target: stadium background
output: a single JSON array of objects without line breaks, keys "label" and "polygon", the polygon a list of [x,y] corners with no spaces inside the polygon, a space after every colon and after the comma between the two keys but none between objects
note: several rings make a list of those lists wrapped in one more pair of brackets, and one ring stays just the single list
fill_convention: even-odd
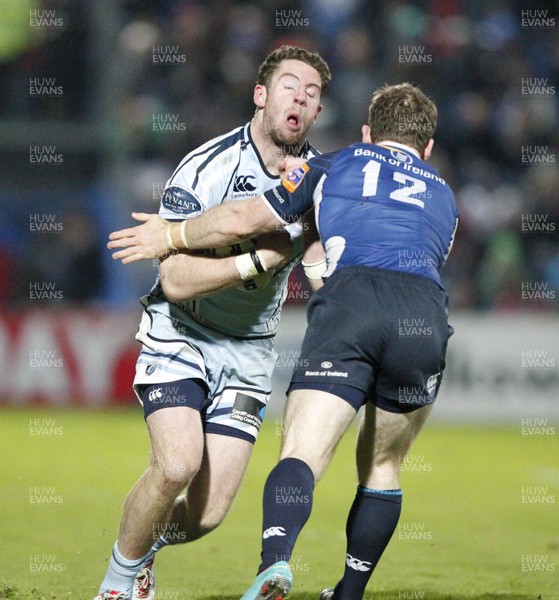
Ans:
[{"label": "stadium background", "polygon": [[[146,263],[126,268],[113,262],[104,245],[109,231],[131,224],[130,210],[156,211],[163,184],[181,157],[199,144],[250,119],[253,112],[252,89],[258,65],[270,49],[285,42],[319,50],[328,61],[335,76],[323,99],[325,108],[309,139],[325,152],[357,140],[373,90],[379,83],[412,80],[436,100],[440,113],[433,161],[456,192],[462,219],[453,253],[444,273],[457,333],[451,348],[446,392],[466,396],[471,404],[483,400],[477,411],[498,407],[508,398],[523,410],[545,397],[551,405],[559,383],[556,325],[559,279],[559,171],[556,160],[559,132],[557,89],[559,30],[554,20],[554,3],[538,3],[539,14],[522,2],[327,2],[205,2],[153,1],[3,2],[1,59],[0,137],[1,165],[0,298],[2,309],[0,353],[5,369],[0,395],[4,403],[97,404],[132,401],[128,383],[137,349],[131,337],[139,314],[138,298],[150,288],[157,266]],[[278,375],[288,378],[302,330],[284,326],[283,333],[292,333],[278,363]],[[293,280],[289,303],[301,307],[309,293],[299,271]],[[483,340],[471,334],[480,326]],[[459,327],[462,313],[469,326]]]},{"label": "stadium background", "polygon": [[[258,65],[271,49],[285,42],[317,50],[328,60],[334,79],[323,97],[324,110],[308,138],[324,152],[358,140],[373,88],[385,82],[413,81],[438,103],[439,119],[433,163],[455,191],[462,219],[455,246],[443,276],[451,298],[451,321],[456,329],[449,351],[447,372],[433,421],[448,423],[475,422],[480,430],[506,421],[514,446],[533,438],[554,441],[555,454],[545,458],[556,466],[547,470],[548,496],[559,489],[556,428],[559,421],[559,171],[556,158],[559,145],[559,31],[556,2],[457,0],[409,1],[330,0],[239,2],[231,1],[127,0],[2,0],[0,24],[0,357],[0,403],[8,420],[21,414],[32,438],[51,426],[58,409],[103,408],[135,405],[130,385],[138,348],[133,339],[140,313],[138,298],[150,288],[158,265],[147,263],[126,267],[113,262],[105,246],[108,232],[129,225],[132,209],[155,213],[164,183],[180,159],[199,144],[248,121],[253,113],[252,90]],[[279,337],[271,421],[280,430],[283,395],[304,332],[304,304],[310,294],[299,269],[291,279],[287,308]],[[6,442],[12,449],[28,445],[27,429]],[[127,416],[137,430],[143,427],[137,411]]]}]

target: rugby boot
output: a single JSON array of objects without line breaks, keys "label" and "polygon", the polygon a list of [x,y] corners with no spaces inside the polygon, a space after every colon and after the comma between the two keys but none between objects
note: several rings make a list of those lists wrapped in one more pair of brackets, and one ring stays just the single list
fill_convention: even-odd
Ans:
[{"label": "rugby boot", "polygon": [[275,563],[257,576],[254,582],[247,592],[242,596],[241,600],[282,600],[291,590],[293,586],[293,576],[289,564],[285,561],[280,561]]},{"label": "rugby boot", "polygon": [[147,562],[138,573],[134,581],[132,597],[132,600],[153,600],[155,593],[154,559],[153,558]]}]

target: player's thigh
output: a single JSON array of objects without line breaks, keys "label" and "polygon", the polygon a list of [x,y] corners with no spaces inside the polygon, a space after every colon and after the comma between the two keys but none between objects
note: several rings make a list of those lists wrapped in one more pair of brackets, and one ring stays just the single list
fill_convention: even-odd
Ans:
[{"label": "player's thigh", "polygon": [[412,443],[424,424],[432,408],[429,404],[412,412],[402,413],[389,412],[368,403],[360,426],[357,447],[357,471],[360,485],[376,489],[395,489],[398,485],[399,465],[411,447]]},{"label": "player's thigh", "polygon": [[199,411],[193,408],[184,406],[172,406],[155,411],[148,416],[146,421],[150,437],[152,454],[151,461],[151,468],[161,473],[163,477],[177,483],[187,482],[199,468],[202,459],[204,444],[204,437],[201,419]]},{"label": "player's thigh", "polygon": [[307,463],[315,474],[315,479],[319,479],[328,465],[339,441],[355,416],[356,411],[348,402],[333,394],[319,390],[307,389],[298,389],[290,392],[287,403],[284,422],[284,432],[280,459],[291,457],[300,459]]},{"label": "player's thigh", "polygon": [[390,328],[386,341],[376,379],[374,403],[379,407],[390,412],[407,412],[431,404],[435,401],[445,369],[447,344],[453,329],[448,324],[446,309],[446,294],[435,286],[430,284],[425,287],[416,284],[415,289],[412,284],[407,291],[401,286],[396,288],[398,292],[396,309],[398,317],[392,315]]},{"label": "player's thigh", "polygon": [[205,432],[241,438],[253,443],[257,439],[271,393],[272,375],[277,357],[273,347],[273,339],[242,340],[220,335],[215,339],[200,344],[204,357],[208,373],[210,374],[208,400],[204,410]]},{"label": "player's thigh", "polygon": [[240,486],[252,452],[253,444],[247,440],[225,435],[211,434],[206,434],[203,457],[201,467],[189,487],[187,493],[189,510],[197,517],[209,521],[211,525],[217,525],[228,511]]}]

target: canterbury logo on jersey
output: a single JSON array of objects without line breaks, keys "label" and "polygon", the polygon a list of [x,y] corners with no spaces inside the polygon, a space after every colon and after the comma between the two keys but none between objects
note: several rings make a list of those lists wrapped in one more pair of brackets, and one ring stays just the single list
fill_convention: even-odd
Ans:
[{"label": "canterbury logo on jersey", "polygon": [[263,532],[263,539],[267,539],[273,536],[285,536],[286,534],[285,529],[282,527],[270,527]]},{"label": "canterbury logo on jersey", "polygon": [[256,190],[256,186],[250,182],[251,179],[256,180],[256,177],[251,175],[241,175],[236,177],[233,188],[233,192],[251,192]]},{"label": "canterbury logo on jersey", "polygon": [[359,559],[353,557],[349,554],[346,554],[346,564],[351,568],[357,571],[367,571],[371,570],[372,564],[371,562],[363,561]]}]

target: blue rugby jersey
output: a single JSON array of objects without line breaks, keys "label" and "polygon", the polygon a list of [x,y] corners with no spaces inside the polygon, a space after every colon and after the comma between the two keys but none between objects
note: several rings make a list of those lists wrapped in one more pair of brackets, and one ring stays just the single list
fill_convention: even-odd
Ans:
[{"label": "blue rugby jersey", "polygon": [[296,221],[314,205],[317,225],[326,254],[327,270],[324,277],[331,275],[335,270],[348,266],[368,266],[417,274],[430,278],[442,286],[439,272],[451,249],[458,222],[458,215],[452,191],[436,170],[401,144],[388,143],[381,145],[358,143],[338,151],[313,158],[301,167],[293,171],[281,185],[265,193],[264,197],[277,217],[286,224]]}]

